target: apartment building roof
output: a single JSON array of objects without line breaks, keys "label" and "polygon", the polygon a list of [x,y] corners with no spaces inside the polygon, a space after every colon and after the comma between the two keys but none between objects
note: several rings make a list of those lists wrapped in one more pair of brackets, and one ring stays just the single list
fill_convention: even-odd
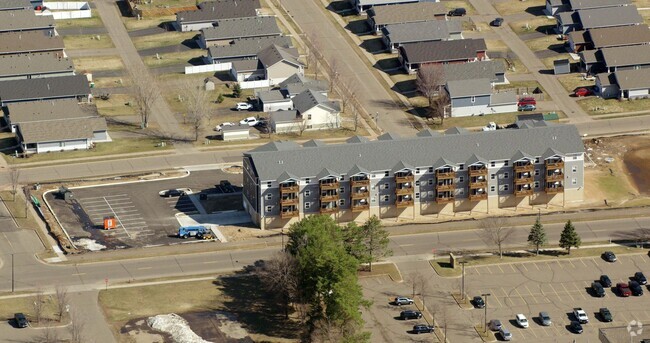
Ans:
[{"label": "apartment building roof", "polygon": [[3,0],[0,4],[0,11],[13,10],[31,9],[33,7],[32,6],[29,0]]},{"label": "apartment building roof", "polygon": [[71,60],[67,58],[62,58],[61,53],[45,52],[39,52],[36,53],[4,55],[0,55],[0,77],[4,77],[22,75],[30,75],[46,73],[67,72],[75,70]]},{"label": "apartment building roof", "polygon": [[5,113],[9,115],[12,124],[37,121],[46,121],[92,117],[98,117],[96,106],[88,104],[80,104],[74,99],[61,99],[59,100],[48,100],[28,102],[11,103],[6,106]]},{"label": "apartment building roof", "polygon": [[646,89],[650,88],[650,69],[644,68],[645,69],[631,70],[623,70],[614,72],[615,78],[618,85],[621,90]]},{"label": "apartment building roof", "polygon": [[412,43],[403,44],[400,48],[400,52],[406,59],[410,63],[440,62],[476,58],[478,52],[487,50],[485,39],[469,39],[445,41],[435,41]]},{"label": "apartment building roof", "polygon": [[202,29],[201,33],[206,41],[234,39],[239,38],[267,36],[279,35],[283,34],[277,24],[274,16],[261,16],[259,17],[253,17],[235,18],[218,20],[211,28]]},{"label": "apartment building roof", "polygon": [[292,45],[291,38],[286,36],[275,36],[271,37],[250,38],[236,39],[234,42],[228,45],[218,46],[210,46],[208,49],[209,56],[215,59],[232,59],[250,57],[256,56],[258,52],[274,44],[283,47],[289,47]]},{"label": "apartment building roof", "polygon": [[586,30],[594,28],[605,27],[619,26],[634,25],[643,23],[644,21],[637,9],[633,4],[628,6],[602,8],[583,10],[577,11],[582,28]]},{"label": "apartment building roof", "polygon": [[216,21],[222,19],[248,17],[253,17],[257,15],[257,9],[261,8],[259,0],[221,0],[217,1],[211,1],[202,3],[200,9],[188,11],[181,11],[176,14],[177,20],[181,23],[196,23]]},{"label": "apartment building roof", "polygon": [[42,78],[19,80],[4,81],[0,82],[0,101],[4,102],[9,101],[23,101],[62,97],[66,97],[81,96],[90,94],[90,90],[86,76],[82,75],[76,75],[72,76],[64,76],[48,78]]},{"label": "apartment building roof", "polygon": [[54,35],[54,29],[50,29],[48,30],[20,31],[0,33],[0,54],[9,54],[48,51],[59,51],[64,49],[64,43],[62,37]]},{"label": "apartment building roof", "polygon": [[19,132],[24,144],[82,139],[89,139],[93,137],[93,132],[107,130],[105,118],[97,117],[93,118],[82,118],[71,120],[47,121],[26,122],[19,125]]},{"label": "apartment building roof", "polygon": [[591,29],[587,31],[590,39],[593,44],[594,48],[602,48],[616,46],[644,44],[650,43],[650,28],[644,24],[639,25],[623,26],[618,27],[598,28]]},{"label": "apartment building roof", "polygon": [[650,64],[650,45],[633,45],[635,46],[613,47],[600,49],[603,59],[603,61],[607,67],[612,67],[636,65]]},{"label": "apartment building roof", "polygon": [[457,20],[451,20],[447,21],[443,20],[431,20],[433,21],[415,22],[385,25],[382,30],[383,35],[388,37],[392,43],[403,43],[436,40],[443,40],[448,38],[452,34],[456,34],[462,32],[462,23]]},{"label": "apartment building roof", "polygon": [[572,10],[577,11],[575,10],[588,9],[610,7],[623,6],[631,4],[630,0],[568,0]]},{"label": "apartment building roof", "polygon": [[485,163],[495,160],[511,159],[517,155],[548,157],[558,154],[584,153],[583,143],[576,127],[572,125],[551,125],[546,127],[500,130],[487,132],[447,131],[454,134],[434,135],[425,135],[407,138],[399,138],[395,135],[372,141],[361,138],[342,144],[329,144],[318,147],[303,147],[292,141],[275,141],[247,152],[243,155],[250,156],[260,181],[286,181],[280,177],[284,173],[290,173],[300,178],[317,176],[326,168],[336,175],[353,175],[361,170],[370,171],[398,170],[401,165],[438,168],[453,163],[461,163],[465,164],[469,161],[478,160]]},{"label": "apartment building roof", "polygon": [[33,10],[19,10],[15,11],[0,11],[0,32],[33,30],[42,29],[54,28],[54,20],[52,16],[36,16]]},{"label": "apartment building roof", "polygon": [[375,6],[367,11],[368,17],[372,19],[376,25],[383,25],[434,20],[438,17],[446,15],[448,11],[444,4],[435,2],[416,2],[418,3],[397,4],[393,5]]}]

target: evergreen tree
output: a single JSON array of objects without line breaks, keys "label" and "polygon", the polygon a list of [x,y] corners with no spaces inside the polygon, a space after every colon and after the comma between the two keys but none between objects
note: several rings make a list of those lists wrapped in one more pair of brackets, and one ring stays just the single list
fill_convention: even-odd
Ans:
[{"label": "evergreen tree", "polygon": [[528,243],[536,248],[536,254],[539,255],[540,247],[546,244],[548,240],[545,230],[538,216],[535,223],[532,227],[530,232],[528,236]]},{"label": "evergreen tree", "polygon": [[564,227],[563,231],[562,231],[559,243],[560,247],[567,249],[567,253],[569,254],[572,247],[578,248],[581,244],[581,240],[578,234],[575,230],[575,228],[571,222],[571,220],[568,220]]},{"label": "evergreen tree", "polygon": [[241,87],[238,83],[234,83],[236,84],[233,87],[233,96],[236,98],[240,98],[241,96],[242,91]]}]

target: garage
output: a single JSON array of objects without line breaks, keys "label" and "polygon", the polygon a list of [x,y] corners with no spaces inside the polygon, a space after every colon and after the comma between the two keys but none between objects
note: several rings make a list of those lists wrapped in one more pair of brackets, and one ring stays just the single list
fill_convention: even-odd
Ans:
[{"label": "garage", "polygon": [[293,103],[290,97],[286,96],[283,91],[279,90],[270,90],[266,91],[261,91],[257,92],[257,96],[259,104],[259,108],[264,112],[273,112],[281,110],[289,110],[293,109]]}]

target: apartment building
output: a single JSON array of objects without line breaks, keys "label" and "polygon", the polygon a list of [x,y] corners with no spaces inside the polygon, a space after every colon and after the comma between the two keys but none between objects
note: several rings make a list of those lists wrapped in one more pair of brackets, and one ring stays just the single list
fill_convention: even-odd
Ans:
[{"label": "apartment building", "polygon": [[338,222],[363,221],[375,214],[380,218],[421,219],[474,211],[488,213],[499,208],[529,207],[536,205],[564,206],[570,203],[582,201],[584,189],[584,147],[576,127],[571,125],[553,125],[538,121],[517,122],[518,128],[485,132],[471,132],[458,128],[449,129],[443,134],[429,130],[420,131],[415,137],[402,138],[388,132],[373,141],[358,136],[350,138],[343,144],[328,144],[313,140],[300,145],[292,141],[276,141],[249,151],[243,156],[244,176],[243,202],[254,223],[263,229],[285,227],[307,215],[318,214],[332,215]]}]

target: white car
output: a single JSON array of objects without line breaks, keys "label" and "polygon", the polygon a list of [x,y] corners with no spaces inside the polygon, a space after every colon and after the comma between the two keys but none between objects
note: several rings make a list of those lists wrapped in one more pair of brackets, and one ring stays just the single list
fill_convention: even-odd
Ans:
[{"label": "white car", "polygon": [[493,131],[497,130],[497,126],[495,122],[489,122],[489,124],[482,128],[482,131]]},{"label": "white car", "polygon": [[237,125],[231,122],[224,122],[224,123],[217,125],[214,130],[216,131],[220,131],[226,126],[233,126]]},{"label": "white car", "polygon": [[574,308],[574,309],[573,313],[575,317],[579,322],[581,324],[587,324],[589,321],[587,314],[582,308]]},{"label": "white car", "polygon": [[253,106],[249,103],[241,102],[236,104],[236,108],[238,111],[245,110],[249,110],[253,108]]},{"label": "white car", "polygon": [[527,318],[522,314],[517,314],[515,319],[516,319],[517,324],[522,328],[528,328],[529,326],[529,324]]},{"label": "white car", "polygon": [[254,117],[247,117],[249,118],[242,119],[240,122],[241,125],[245,125],[247,124],[252,127],[257,125],[259,121]]}]

